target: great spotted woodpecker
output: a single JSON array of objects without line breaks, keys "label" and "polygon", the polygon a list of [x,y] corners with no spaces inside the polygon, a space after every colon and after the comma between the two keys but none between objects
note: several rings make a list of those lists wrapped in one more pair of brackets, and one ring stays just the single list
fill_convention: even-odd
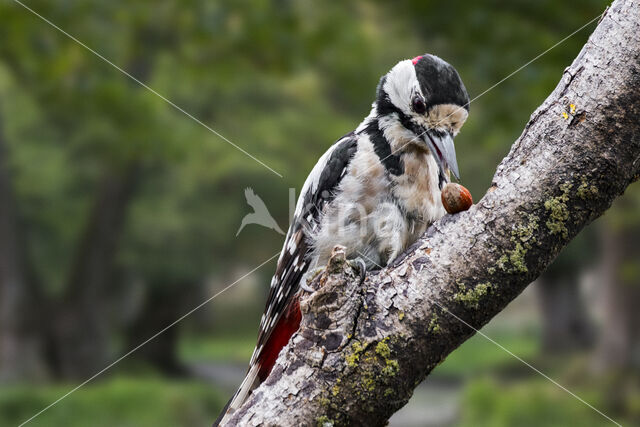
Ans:
[{"label": "great spotted woodpecker", "polygon": [[346,246],[347,258],[364,260],[364,269],[389,264],[422,234],[430,224],[445,214],[441,199],[441,188],[450,180],[449,171],[459,178],[453,140],[468,116],[469,97],[457,71],[448,63],[433,55],[426,54],[410,60],[402,60],[381,78],[371,112],[358,127],[331,146],[319,160],[304,183],[271,284],[270,292],[261,321],[257,344],[252,356],[246,377],[217,422],[226,422],[228,416],[240,407],[247,397],[269,374],[279,353],[299,327],[301,317],[298,300],[300,293],[308,289],[306,275],[325,265],[335,245]]}]

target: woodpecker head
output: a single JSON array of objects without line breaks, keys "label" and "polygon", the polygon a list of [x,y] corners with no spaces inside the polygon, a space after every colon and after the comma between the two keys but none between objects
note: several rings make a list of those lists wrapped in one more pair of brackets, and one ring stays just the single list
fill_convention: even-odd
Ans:
[{"label": "woodpecker head", "polygon": [[396,149],[403,149],[411,146],[430,150],[443,176],[449,169],[459,180],[459,173],[453,140],[468,116],[469,98],[465,87],[455,68],[437,56],[426,54],[410,60],[401,61],[381,79],[377,91],[376,107],[379,121],[386,133],[394,133],[396,138],[405,141]]}]

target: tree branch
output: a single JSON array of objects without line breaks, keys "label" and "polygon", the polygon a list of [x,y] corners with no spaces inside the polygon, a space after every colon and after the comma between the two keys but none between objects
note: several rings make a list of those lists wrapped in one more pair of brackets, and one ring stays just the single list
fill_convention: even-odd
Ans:
[{"label": "tree branch", "polygon": [[640,9],[638,0],[616,0],[571,66],[566,69],[556,89],[531,117],[522,134],[498,168],[489,192],[467,212],[446,216],[429,228],[425,235],[391,266],[368,278],[361,286],[339,250],[314,285],[320,289],[302,302],[303,318],[301,328],[281,354],[270,376],[234,416],[229,424],[252,425],[296,425],[325,424],[384,425],[390,416],[407,402],[415,388],[446,356],[474,333],[496,315],[542,272],[563,247],[586,225],[602,214],[630,183],[638,179],[640,171],[640,48]]}]

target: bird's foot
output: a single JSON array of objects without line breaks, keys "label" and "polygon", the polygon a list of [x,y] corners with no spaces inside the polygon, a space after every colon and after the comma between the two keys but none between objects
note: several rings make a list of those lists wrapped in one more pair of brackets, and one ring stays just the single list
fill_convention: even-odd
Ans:
[{"label": "bird's foot", "polygon": [[319,267],[305,274],[299,284],[300,288],[305,291],[309,293],[313,293],[317,290],[309,286],[324,269],[324,267]]},{"label": "bird's foot", "polygon": [[363,283],[366,277],[367,268],[366,265],[365,261],[360,257],[356,257],[358,258],[352,259],[347,261],[351,267],[355,270],[357,270],[360,278],[360,280],[359,284]]},{"label": "bird's foot", "polygon": [[316,290],[312,288],[305,283],[303,282],[300,283],[300,288],[305,291],[309,293],[314,293],[315,291]]}]

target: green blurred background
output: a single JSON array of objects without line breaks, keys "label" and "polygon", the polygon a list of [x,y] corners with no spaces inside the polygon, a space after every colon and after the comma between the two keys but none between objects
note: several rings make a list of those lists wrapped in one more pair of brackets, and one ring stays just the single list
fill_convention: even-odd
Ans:
[{"label": "green blurred background", "polygon": [[[440,2],[428,0],[325,2],[279,0],[27,1],[30,7],[284,175],[278,177],[11,0],[2,0],[0,7],[0,426],[19,424],[276,253],[284,241],[275,231],[250,224],[236,237],[241,218],[249,212],[243,189],[252,187],[284,229],[289,217],[289,188],[299,189],[318,156],[338,137],[355,128],[369,110],[378,79],[399,60],[430,51],[456,66],[473,98],[605,10],[608,1],[493,0]],[[579,236],[540,279],[484,329],[487,334],[615,419],[630,425],[640,423],[640,332],[639,189],[634,185],[607,214]],[[240,380],[252,350],[274,262],[269,263],[32,421],[33,426],[209,426]],[[394,426],[516,426],[609,425],[607,420],[478,335],[456,350],[417,390],[411,402],[390,421]],[[495,170],[535,108],[545,99],[587,39],[594,23],[472,103],[470,117],[456,141],[462,180],[478,201],[489,186]]]}]

